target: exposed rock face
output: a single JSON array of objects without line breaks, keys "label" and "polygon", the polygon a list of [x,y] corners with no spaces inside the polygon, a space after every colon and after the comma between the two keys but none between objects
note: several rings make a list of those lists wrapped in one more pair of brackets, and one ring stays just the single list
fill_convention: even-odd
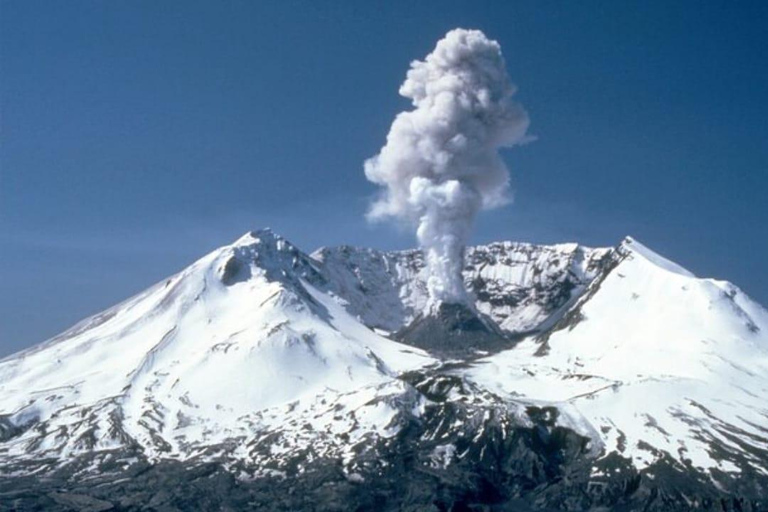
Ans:
[{"label": "exposed rock face", "polygon": [[500,330],[491,319],[463,304],[440,303],[426,312],[417,316],[408,326],[394,334],[393,338],[403,342],[426,350],[443,357],[469,357],[473,354],[500,350],[512,346],[509,336]]},{"label": "exposed rock face", "polygon": [[[492,320],[504,333],[516,335],[533,331],[549,324],[563,312],[567,307],[611,261],[613,251],[609,249],[592,249],[573,244],[546,246],[509,242],[497,242],[486,245],[466,248],[464,278],[466,288],[475,298],[474,309]],[[408,326],[427,309],[429,299],[425,282],[424,260],[420,250],[382,252],[370,249],[343,246],[336,248],[322,248],[311,255],[321,264],[330,288],[346,301],[346,309],[369,326],[393,333]]]}]

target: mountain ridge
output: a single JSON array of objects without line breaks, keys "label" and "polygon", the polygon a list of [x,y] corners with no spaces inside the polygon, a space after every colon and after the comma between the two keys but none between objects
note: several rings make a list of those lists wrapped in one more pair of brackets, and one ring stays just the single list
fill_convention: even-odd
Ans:
[{"label": "mountain ridge", "polygon": [[[310,482],[322,474],[346,493],[362,482],[392,492],[424,467],[438,480],[457,478],[448,496],[453,503],[523,502],[540,500],[558,509],[564,505],[550,494],[556,489],[585,506],[618,503],[612,491],[632,481],[636,490],[624,497],[628,509],[679,506],[691,492],[702,500],[735,495],[751,503],[768,490],[768,412],[759,397],[768,390],[768,313],[730,283],[698,278],[628,237],[615,248],[592,249],[569,243],[549,246],[500,242],[466,249],[465,282],[477,312],[496,325],[503,337],[492,347],[451,358],[392,340],[424,312],[427,302],[423,259],[417,250],[385,252],[353,247],[322,248],[309,255],[270,230],[258,230],[208,254],[180,272],[42,344],[0,361],[0,495],[26,505],[13,483],[32,474],[49,475],[50,482],[86,481],[98,471],[111,476],[129,474],[137,464],[157,468],[180,463],[178,477],[206,463],[265,494],[259,483],[298,478],[308,494],[319,492]],[[126,489],[103,484],[115,495],[101,494],[83,483],[87,495],[107,500],[137,498]],[[672,474],[684,484],[665,490],[671,501],[658,497],[661,475]],[[566,488],[557,478],[574,475]],[[435,496],[416,494],[434,505]],[[415,479],[430,488],[436,481]],[[389,508],[403,504],[389,497]],[[33,497],[30,504],[54,499]]]}]

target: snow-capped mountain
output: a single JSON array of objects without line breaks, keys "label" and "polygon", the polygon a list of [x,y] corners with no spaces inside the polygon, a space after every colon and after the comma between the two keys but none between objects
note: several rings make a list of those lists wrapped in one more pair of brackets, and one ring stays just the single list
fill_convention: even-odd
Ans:
[{"label": "snow-capped mountain", "polygon": [[467,249],[464,282],[476,301],[470,309],[499,341],[476,346],[469,336],[461,352],[439,350],[444,335],[430,323],[418,336],[436,335],[427,345],[408,337],[424,314],[428,300],[420,251],[385,252],[349,247],[325,248],[308,255],[271,231],[262,229],[211,253],[176,275],[40,345],[0,361],[0,508],[183,509],[208,503],[204,508],[413,510],[447,510],[493,504],[513,511],[547,507],[578,510],[603,506],[628,510],[668,510],[720,506],[762,511],[768,487],[768,313],[732,284],[696,277],[629,238],[614,248],[591,249],[572,244],[545,246],[502,242]]},{"label": "snow-capped mountain", "polygon": [[478,361],[469,372],[470,378],[502,394],[570,405],[596,430],[605,452],[627,456],[637,468],[644,469],[666,456],[683,466],[713,473],[755,471],[767,477],[768,423],[768,313],[728,282],[698,279],[679,266],[659,256],[629,238],[615,250],[612,270],[595,279],[579,300],[552,329],[528,338],[513,348]]},{"label": "snow-capped mountain", "polygon": [[6,423],[17,428],[31,427],[5,443],[7,457],[36,458],[43,454],[63,459],[85,451],[115,449],[129,441],[139,443],[149,457],[188,457],[215,444],[257,432],[264,411],[320,396],[336,396],[391,382],[399,374],[434,361],[424,352],[383,338],[357,321],[322,288],[323,276],[316,263],[270,231],[245,235],[234,244],[211,253],[183,271],[131,299],[81,323],[56,338],[0,363],[0,381]]}]

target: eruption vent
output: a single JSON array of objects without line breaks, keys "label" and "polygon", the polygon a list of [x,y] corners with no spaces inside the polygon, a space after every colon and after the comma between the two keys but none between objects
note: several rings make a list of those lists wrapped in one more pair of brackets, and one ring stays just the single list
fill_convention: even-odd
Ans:
[{"label": "eruption vent", "polygon": [[375,220],[392,217],[413,222],[417,227],[417,238],[425,252],[429,274],[428,287],[432,304],[467,302],[462,278],[463,252],[475,218],[480,209],[494,208],[506,203],[509,184],[509,171],[498,153],[499,148],[512,146],[525,141],[529,120],[526,111],[511,99],[517,88],[509,80],[499,44],[476,30],[455,29],[449,32],[423,61],[414,61],[398,93],[411,100],[415,109],[398,114],[392,124],[385,145],[378,154],[365,162],[365,174],[370,181],[387,188],[371,208],[368,217]]}]

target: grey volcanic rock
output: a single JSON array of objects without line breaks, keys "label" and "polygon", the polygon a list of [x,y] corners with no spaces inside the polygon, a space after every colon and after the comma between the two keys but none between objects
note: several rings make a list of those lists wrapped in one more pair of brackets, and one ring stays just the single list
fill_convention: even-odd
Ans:
[{"label": "grey volcanic rock", "polygon": [[[587,248],[574,244],[547,246],[510,242],[497,242],[486,245],[466,248],[464,275],[465,285],[475,300],[473,308],[490,318],[504,333],[515,336],[537,330],[553,321],[581,294],[592,280],[603,272],[612,259],[613,250]],[[322,263],[324,276],[330,288],[348,302],[347,309],[369,326],[395,333],[411,324],[428,306],[424,255],[418,250],[383,252],[371,249],[343,246],[333,248],[322,248],[312,254],[312,258]]]},{"label": "grey volcanic rock", "polygon": [[[312,456],[312,449],[282,458],[278,467],[284,472],[247,478],[247,464],[230,460],[148,461],[140,451],[128,449],[105,459],[83,454],[65,466],[39,473],[42,466],[27,466],[28,476],[0,479],[0,511],[209,511],[382,511],[507,511],[511,512],[606,511],[682,512],[686,511],[765,512],[768,479],[752,474],[751,484],[735,478],[722,481],[720,490],[708,484],[703,474],[683,468],[670,461],[660,461],[653,466],[654,479],[635,470],[629,460],[616,456],[601,460],[599,466],[604,476],[595,479],[591,474],[596,452],[591,439],[560,425],[558,408],[501,400],[454,374],[452,366],[403,374],[402,379],[430,401],[421,416],[403,415],[398,433],[391,438],[374,440],[359,446],[353,459],[346,463],[334,458]],[[125,460],[133,461],[125,468],[120,463]]]},{"label": "grey volcanic rock", "polygon": [[497,327],[491,319],[463,304],[453,303],[440,303],[427,312],[416,317],[412,323],[395,334],[393,338],[444,357],[453,357],[472,354],[477,351],[496,351],[512,346],[509,337]]}]

